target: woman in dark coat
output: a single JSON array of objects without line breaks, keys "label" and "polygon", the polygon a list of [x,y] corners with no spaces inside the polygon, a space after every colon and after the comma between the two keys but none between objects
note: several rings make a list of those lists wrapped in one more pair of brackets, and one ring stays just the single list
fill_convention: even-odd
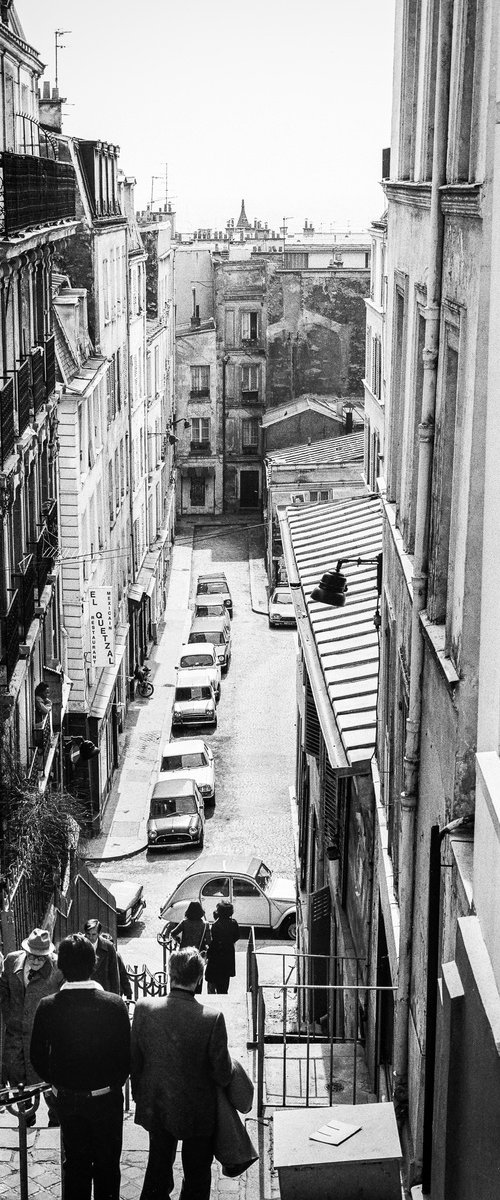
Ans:
[{"label": "woman in dark coat", "polygon": [[[174,948],[183,949],[190,947],[194,947],[204,956],[207,952],[210,942],[210,927],[204,919],[204,911],[199,901],[191,901],[187,907],[184,919],[171,931],[171,937],[178,945]],[[202,980],[196,990],[197,995],[202,992]]]},{"label": "woman in dark coat", "polygon": [[207,957],[207,966],[205,974],[209,993],[228,993],[230,978],[235,976],[235,944],[239,935],[239,929],[237,921],[233,917],[233,906],[228,900],[221,900],[214,911],[214,923],[211,930],[211,940]]}]

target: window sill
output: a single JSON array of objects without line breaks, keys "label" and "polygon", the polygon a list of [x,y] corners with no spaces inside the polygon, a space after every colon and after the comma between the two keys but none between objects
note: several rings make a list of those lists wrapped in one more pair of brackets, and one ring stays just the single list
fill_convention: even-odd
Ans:
[{"label": "window sill", "polygon": [[446,634],[446,628],[444,624],[436,624],[430,621],[425,611],[419,615],[423,633],[444,676],[447,685],[450,690],[454,689],[460,681],[460,676],[452,660],[445,652]]}]

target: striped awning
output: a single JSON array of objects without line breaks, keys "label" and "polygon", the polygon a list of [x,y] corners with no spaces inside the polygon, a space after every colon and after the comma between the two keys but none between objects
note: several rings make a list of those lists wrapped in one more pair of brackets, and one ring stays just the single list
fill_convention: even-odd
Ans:
[{"label": "striped awning", "polygon": [[339,559],[375,559],[382,549],[382,512],[379,497],[364,496],[340,502],[286,509],[286,518],[297,576],[304,599],[305,616],[310,628],[321,672],[347,763],[352,765],[370,759],[375,748],[379,655],[379,639],[373,621],[377,605],[377,563],[367,565],[343,562],[342,571],[349,584],[344,608],[331,607],[311,600],[311,594],[325,572],[334,570]]}]

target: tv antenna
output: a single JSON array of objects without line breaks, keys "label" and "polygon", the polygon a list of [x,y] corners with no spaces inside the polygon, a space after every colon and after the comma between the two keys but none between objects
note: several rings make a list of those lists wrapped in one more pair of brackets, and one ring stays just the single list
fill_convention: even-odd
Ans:
[{"label": "tv antenna", "polygon": [[58,89],[58,51],[67,47],[59,39],[66,34],[70,34],[73,32],[69,30],[56,29],[55,34],[55,88]]}]

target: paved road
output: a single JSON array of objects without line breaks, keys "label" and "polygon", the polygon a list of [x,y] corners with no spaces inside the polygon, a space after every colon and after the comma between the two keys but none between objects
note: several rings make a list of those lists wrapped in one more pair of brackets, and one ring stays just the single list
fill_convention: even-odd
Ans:
[{"label": "paved road", "polygon": [[[274,870],[293,878],[293,853],[288,789],[294,778],[295,736],[295,634],[287,630],[270,630],[265,616],[252,611],[249,581],[247,529],[196,529],[191,572],[191,603],[194,598],[197,574],[214,569],[224,569],[233,596],[232,659],[227,676],[223,678],[217,730],[205,735],[214,752],[216,769],[216,807],[208,812],[203,853],[256,851]],[[161,927],[158,909],[194,857],[192,852],[179,851],[162,855],[141,854],[124,864],[117,864],[116,875],[143,881],[148,906],[143,920],[127,937],[120,938],[122,954],[129,963],[150,962],[151,942]],[[161,643],[159,654],[172,654],[173,646]],[[109,867],[98,874],[113,874]]]}]

